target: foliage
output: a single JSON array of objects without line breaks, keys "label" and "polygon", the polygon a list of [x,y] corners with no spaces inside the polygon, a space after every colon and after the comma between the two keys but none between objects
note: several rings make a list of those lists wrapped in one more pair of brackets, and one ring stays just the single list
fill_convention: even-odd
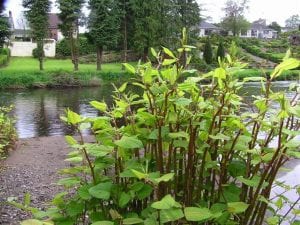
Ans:
[{"label": "foliage", "polygon": [[245,31],[249,28],[250,24],[245,18],[243,14],[248,7],[247,4],[248,0],[244,0],[240,2],[235,0],[227,0],[225,4],[224,10],[225,12],[225,16],[222,21],[221,24],[224,29],[233,33],[233,36],[237,36],[241,32]]},{"label": "foliage", "polygon": [[58,0],[57,3],[58,3],[58,7],[60,11],[59,16],[62,22],[62,24],[60,24],[60,28],[63,34],[67,39],[69,42],[71,51],[72,61],[74,68],[75,71],[78,70],[78,63],[79,65],[78,59],[79,55],[78,48],[78,36],[79,30],[78,32],[79,20],[81,15],[81,11],[84,1],[85,0]]},{"label": "foliage", "polygon": [[36,41],[37,43],[37,50],[35,50],[36,55],[40,63],[39,68],[40,66],[40,70],[43,70],[43,66],[44,52],[43,48],[44,46],[44,40],[48,35],[48,13],[50,12],[51,2],[48,0],[23,0],[23,7],[27,9],[25,12],[26,19],[27,19],[31,28],[32,36]]},{"label": "foliage", "polygon": [[286,27],[290,28],[294,28],[295,29],[299,28],[300,24],[300,16],[298,15],[293,15],[285,21],[285,23]]},{"label": "foliage", "polygon": [[205,61],[207,64],[211,64],[213,61],[213,54],[212,47],[210,42],[210,38],[208,37],[206,40],[206,42],[204,48],[203,57]]},{"label": "foliage", "polygon": [[222,60],[225,58],[225,52],[224,45],[222,40],[220,40],[217,51],[217,55],[216,53],[217,57],[217,62],[219,58]]},{"label": "foliage", "polygon": [[39,48],[36,48],[32,50],[32,54],[33,58],[39,58],[42,54],[43,58],[45,54],[44,55],[44,50]]},{"label": "foliage", "polygon": [[237,45],[235,41],[232,41],[230,46],[229,49],[229,54],[231,57],[233,61],[239,60],[238,59],[241,53],[241,51]]},{"label": "foliage", "polygon": [[12,109],[11,105],[10,107],[0,107],[0,157],[6,155],[11,148],[13,148],[13,146],[17,138],[16,131],[14,127],[14,121],[11,117],[10,119],[9,113]]},{"label": "foliage", "polygon": [[0,50],[0,67],[2,67],[8,65],[8,63],[10,56],[10,52],[9,48],[3,48],[1,49]]},{"label": "foliage", "polygon": [[9,26],[8,20],[7,19],[3,14],[2,9],[0,12],[0,49],[2,49],[4,44],[7,38],[8,39],[10,37],[11,33]]},{"label": "foliage", "polygon": [[[44,212],[27,207],[37,219],[46,219],[45,223],[66,224],[166,224],[236,224],[261,225],[264,221],[267,207],[272,207],[269,200],[272,185],[279,169],[290,157],[299,156],[299,141],[295,138],[299,133],[299,104],[293,100],[288,100],[283,93],[272,92],[272,81],[284,71],[298,66],[300,61],[288,57],[272,72],[269,81],[261,77],[249,79],[239,82],[233,77],[233,73],[244,66],[227,56],[227,61],[221,63],[219,68],[207,74],[199,74],[181,65],[183,52],[181,48],[177,54],[164,47],[163,52],[171,58],[164,58],[162,52],[151,51],[161,67],[152,66],[151,62],[140,64],[136,68],[128,64],[124,64],[127,70],[140,77],[115,89],[113,106],[97,100],[89,102],[93,107],[99,110],[99,116],[95,118],[86,118],[68,109],[62,119],[79,134],[79,140],[67,135],[66,140],[72,148],[66,159],[74,165],[70,168],[66,168],[61,171],[66,176],[57,183],[67,188],[66,192],[59,193],[52,201],[53,207]],[[253,102],[247,102],[237,93],[248,80],[260,80],[262,84],[262,95],[255,96]],[[90,128],[96,142],[91,143],[85,142],[82,131]],[[255,110],[250,112],[240,109],[246,104]],[[211,78],[210,85],[201,84],[200,80]],[[279,109],[273,110],[270,103],[279,103]],[[186,72],[195,75],[186,79],[182,77]],[[132,92],[131,85],[141,88],[138,92]],[[185,51],[191,51],[190,47],[184,46]],[[278,140],[275,146],[271,144],[274,140]],[[299,91],[298,85],[292,87]]]},{"label": "foliage", "polygon": [[281,26],[275,21],[273,21],[268,27],[278,32],[279,35],[281,32]]},{"label": "foliage", "polygon": [[[71,56],[71,51],[69,43],[67,39],[63,39],[56,43],[56,57],[59,58],[63,58]],[[79,37],[79,55],[81,56],[95,53],[95,46],[89,42],[87,38],[85,37]]]},{"label": "foliage", "polygon": [[97,51],[97,70],[101,70],[102,59],[103,51],[104,47],[108,47],[116,46],[119,36],[119,28],[120,20],[119,22],[120,13],[117,7],[116,1],[110,0],[89,0],[90,13],[88,25],[89,33],[96,47]]}]

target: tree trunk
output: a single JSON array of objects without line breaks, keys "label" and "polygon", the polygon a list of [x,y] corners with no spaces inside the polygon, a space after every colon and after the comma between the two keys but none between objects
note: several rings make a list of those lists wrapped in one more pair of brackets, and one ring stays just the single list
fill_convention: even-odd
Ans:
[{"label": "tree trunk", "polygon": [[39,66],[40,70],[43,70],[44,69],[43,64],[43,57],[40,57],[39,60]]},{"label": "tree trunk", "polygon": [[143,62],[146,62],[148,57],[148,47],[144,47],[143,58]]},{"label": "tree trunk", "polygon": [[97,49],[97,70],[101,70],[102,68],[101,69],[102,62],[103,48],[102,46],[98,46]]},{"label": "tree trunk", "polygon": [[79,55],[78,50],[78,46],[77,42],[78,40],[77,35],[76,33],[76,38],[74,38],[74,31],[71,31],[70,35],[71,49],[72,62],[74,66],[74,71],[78,71],[79,68],[78,63],[79,65],[78,61],[79,61],[78,59]]}]

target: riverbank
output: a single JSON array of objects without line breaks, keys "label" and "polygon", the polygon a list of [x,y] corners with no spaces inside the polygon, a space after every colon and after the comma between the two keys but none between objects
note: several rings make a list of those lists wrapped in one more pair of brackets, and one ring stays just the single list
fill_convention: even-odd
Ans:
[{"label": "riverbank", "polygon": [[[41,71],[38,70],[38,60],[31,58],[12,57],[10,60],[9,65],[0,69],[0,89],[44,88],[75,87],[88,87],[99,86],[105,82],[123,82],[134,76],[122,69],[121,63],[111,63],[103,64],[101,72],[95,69],[96,66],[92,64],[79,64],[79,71],[73,71],[73,66],[70,60],[66,59],[45,59],[45,70]],[[252,69],[242,69],[234,74],[235,77],[241,80],[247,77],[252,77],[265,76],[270,74],[272,70]],[[276,80],[298,80],[300,76],[300,70],[291,70],[289,71],[284,71],[282,75]],[[133,61],[131,64],[135,65],[137,63]]]},{"label": "riverbank", "polygon": [[19,224],[19,221],[30,217],[30,215],[6,203],[8,198],[12,198],[19,202],[23,201],[24,196],[27,192],[31,194],[32,202],[32,206],[41,208],[42,209],[47,207],[47,202],[52,199],[55,194],[63,189],[55,184],[59,178],[58,170],[70,165],[64,159],[69,150],[68,146],[65,142],[64,137],[60,136],[55,136],[53,137],[42,137],[38,138],[22,139],[18,141],[16,150],[11,152],[8,158],[0,163],[0,224],[5,225],[12,225]]}]

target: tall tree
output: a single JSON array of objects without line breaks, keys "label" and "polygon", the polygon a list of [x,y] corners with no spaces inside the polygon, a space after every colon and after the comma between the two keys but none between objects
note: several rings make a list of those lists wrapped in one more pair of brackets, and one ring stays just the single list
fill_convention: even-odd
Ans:
[{"label": "tall tree", "polygon": [[298,15],[292,15],[292,16],[288,18],[285,22],[286,27],[292,28],[295,29],[299,28],[300,30],[300,16]]},{"label": "tall tree", "polygon": [[7,17],[4,16],[2,11],[3,9],[1,5],[0,18],[0,49],[2,49],[6,39],[11,35],[11,33],[8,20]]},{"label": "tall tree", "polygon": [[213,61],[213,53],[211,43],[209,37],[208,37],[205,44],[204,48],[203,57],[205,61],[207,64],[211,64]]},{"label": "tall tree", "polygon": [[239,35],[240,32],[245,31],[249,28],[250,24],[245,18],[244,15],[245,10],[249,7],[247,6],[248,0],[244,0],[240,1],[236,0],[227,0],[223,9],[225,12],[225,16],[223,19],[221,23],[223,28],[228,31],[231,31],[235,37],[236,36]]},{"label": "tall tree", "polygon": [[96,47],[97,51],[97,70],[101,70],[102,57],[103,53],[103,48],[106,47],[116,46],[118,41],[119,33],[119,25],[120,23],[119,18],[119,14],[117,2],[113,0],[90,0],[89,3],[90,11],[91,9],[88,24],[90,35]]},{"label": "tall tree", "polygon": [[193,39],[194,40],[198,37],[199,31],[199,26],[201,18],[200,15],[200,7],[196,0],[174,0],[174,9],[176,9],[176,14],[174,18],[177,18],[177,27],[179,34],[184,26],[187,30],[188,35],[189,33],[189,41],[193,43]]},{"label": "tall tree", "polygon": [[44,46],[44,40],[48,35],[48,14],[50,10],[51,4],[52,3],[48,0],[23,0],[23,6],[26,10],[25,12],[25,16],[29,23],[30,29],[31,27],[32,37],[36,40],[37,44],[37,52],[39,63],[40,70],[43,70],[43,66],[44,52],[43,48]]},{"label": "tall tree", "polygon": [[219,58],[219,56],[222,61],[225,57],[225,51],[224,47],[223,40],[220,40],[218,45],[217,52],[217,62]]},{"label": "tall tree", "polygon": [[278,32],[279,33],[281,33],[281,26],[275,21],[273,21],[268,27]]},{"label": "tall tree", "polygon": [[160,8],[159,6],[160,0],[150,0],[152,1],[144,0],[131,0],[131,6],[133,10],[135,19],[134,22],[134,26],[135,30],[134,35],[134,46],[137,51],[143,55],[143,60],[146,61],[148,53],[150,47],[156,47],[160,45],[159,40],[160,34],[157,32],[160,26]]},{"label": "tall tree", "polygon": [[74,70],[77,71],[79,62],[78,37],[79,29],[78,31],[79,25],[79,20],[81,15],[81,11],[84,1],[85,0],[57,0],[59,11],[60,9],[59,18],[61,19],[62,23],[60,26],[62,32],[64,36],[68,39],[70,46],[71,52],[72,62],[74,66]]}]

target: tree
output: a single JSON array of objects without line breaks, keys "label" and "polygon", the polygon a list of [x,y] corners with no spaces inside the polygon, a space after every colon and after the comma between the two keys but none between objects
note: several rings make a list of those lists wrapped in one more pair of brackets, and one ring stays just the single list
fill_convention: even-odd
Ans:
[{"label": "tree", "polygon": [[81,9],[84,2],[84,0],[58,0],[58,7],[60,11],[59,16],[62,22],[63,23],[59,26],[63,34],[68,40],[70,45],[72,62],[74,66],[74,70],[77,71],[78,69],[79,60],[78,41],[78,33],[79,21],[81,14]]},{"label": "tree", "polygon": [[7,19],[3,14],[2,10],[3,10],[2,6],[1,5],[0,18],[0,49],[2,49],[4,44],[6,40],[11,34],[9,26],[9,23]]},{"label": "tree", "polygon": [[238,36],[240,32],[245,31],[249,28],[250,24],[245,18],[244,15],[245,10],[248,8],[247,4],[248,0],[242,0],[242,3],[237,0],[227,0],[223,9],[224,10],[226,14],[221,23],[221,24],[225,30],[230,31],[232,32],[234,36]]},{"label": "tree", "polygon": [[192,45],[194,40],[198,37],[199,31],[199,26],[201,18],[200,15],[200,7],[196,0],[175,0],[174,3],[175,1],[174,9],[176,9],[176,14],[174,18],[178,18],[178,20],[176,28],[180,31],[181,31],[183,27],[185,27],[190,37],[189,40]]},{"label": "tree", "polygon": [[212,48],[210,40],[210,38],[208,37],[205,44],[204,49],[203,55],[204,59],[207,64],[211,64],[213,61],[213,55]]},{"label": "tree", "polygon": [[299,28],[300,24],[300,16],[298,15],[292,15],[292,16],[288,18],[285,22],[286,27],[292,28],[295,29]]},{"label": "tree", "polygon": [[224,45],[222,40],[220,40],[219,43],[217,51],[217,61],[219,58],[219,56],[222,61],[225,57],[225,52]]},{"label": "tree", "polygon": [[37,54],[39,62],[39,66],[40,70],[43,70],[43,66],[44,52],[43,48],[44,46],[44,40],[48,35],[48,14],[50,10],[51,4],[52,3],[48,0],[23,0],[23,6],[26,10],[25,12],[25,16],[29,23],[31,29],[32,35],[32,37],[36,40],[37,44]]},{"label": "tree", "polygon": [[144,0],[131,0],[131,6],[133,10],[135,19],[134,22],[134,26],[135,30],[134,35],[134,46],[137,51],[143,55],[143,61],[146,61],[148,53],[150,47],[156,47],[161,44],[159,40],[160,36],[159,32],[157,32],[160,26],[160,15],[159,6],[160,0],[150,0],[152,1]]},{"label": "tree", "polygon": [[276,32],[281,33],[281,26],[275,21],[273,21],[268,27],[272,29],[278,31]]},{"label": "tree", "polygon": [[104,46],[109,47],[116,46],[119,34],[119,18],[116,1],[112,0],[89,0],[90,13],[88,25],[90,31],[90,35],[96,47],[97,51],[97,70],[101,70],[101,67],[103,51]]}]

